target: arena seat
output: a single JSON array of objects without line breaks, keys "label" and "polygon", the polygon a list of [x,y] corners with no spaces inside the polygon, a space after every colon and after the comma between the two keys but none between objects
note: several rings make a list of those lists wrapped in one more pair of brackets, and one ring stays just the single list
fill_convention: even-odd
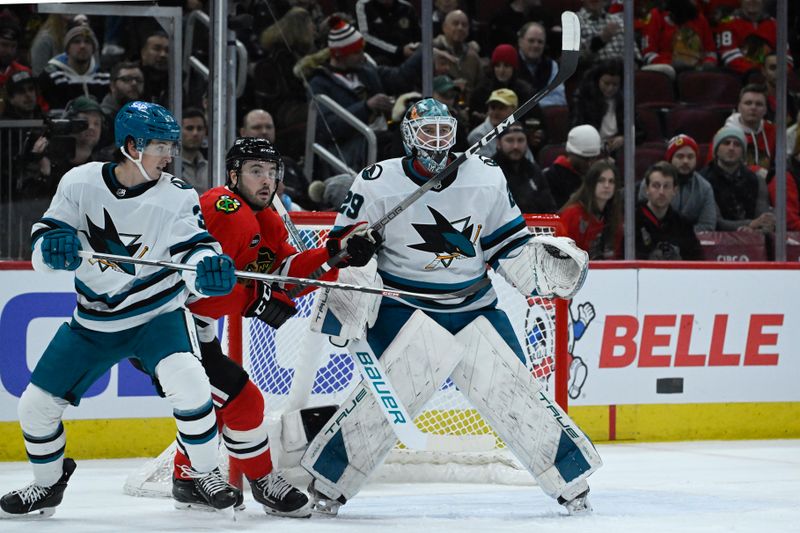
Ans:
[{"label": "arena seat", "polygon": [[640,70],[635,72],[634,83],[634,88],[635,102],[637,106],[645,105],[658,108],[663,107],[672,107],[676,103],[672,80],[665,74],[653,71],[642,71]]},{"label": "arena seat", "polygon": [[767,261],[766,243],[764,234],[760,232],[722,231],[714,231],[712,232],[697,232],[697,236],[701,246],[705,260],[714,261],[740,262]]},{"label": "arena seat", "polygon": [[558,144],[547,144],[540,150],[537,158],[537,162],[542,169],[544,169],[552,165],[553,161],[560,155],[566,153],[565,143]]},{"label": "arena seat", "polygon": [[724,124],[726,114],[717,109],[713,109],[703,106],[679,105],[668,111],[666,115],[665,133],[667,138],[682,133],[692,136],[698,143],[709,143],[715,134]]},{"label": "arena seat", "polygon": [[567,106],[548,106],[541,109],[544,119],[544,124],[546,131],[548,143],[554,144],[566,142],[568,132],[570,128],[569,109]]},{"label": "arena seat", "polygon": [[728,72],[700,71],[682,71],[677,78],[678,100],[683,103],[701,105],[710,105],[716,107],[734,108],[737,104],[739,91],[741,86],[740,78]]}]

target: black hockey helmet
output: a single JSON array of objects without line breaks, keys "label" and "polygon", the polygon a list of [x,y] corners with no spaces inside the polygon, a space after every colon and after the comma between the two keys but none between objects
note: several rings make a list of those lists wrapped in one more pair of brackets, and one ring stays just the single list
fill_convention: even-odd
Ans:
[{"label": "black hockey helmet", "polygon": [[[239,172],[244,162],[248,160],[258,160],[275,162],[277,166],[277,181],[283,181],[284,167],[280,154],[274,146],[269,140],[263,138],[249,137],[241,137],[236,139],[226,154],[226,171],[232,171]],[[230,181],[230,175],[227,180]]]}]

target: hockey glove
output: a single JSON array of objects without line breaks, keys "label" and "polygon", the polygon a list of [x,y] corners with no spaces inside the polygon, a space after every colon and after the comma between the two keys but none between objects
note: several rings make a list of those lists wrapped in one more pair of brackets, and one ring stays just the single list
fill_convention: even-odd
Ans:
[{"label": "hockey glove", "polygon": [[234,263],[228,255],[222,254],[214,256],[205,256],[197,265],[195,287],[199,293],[208,296],[222,296],[231,292],[236,282]]},{"label": "hockey glove", "polygon": [[256,317],[270,326],[276,329],[282,325],[291,317],[296,314],[297,310],[294,303],[286,294],[283,290],[276,286],[272,286],[266,283],[260,281],[255,283],[255,298],[244,313],[244,317]]},{"label": "hockey glove", "polygon": [[82,261],[78,253],[81,249],[81,244],[75,231],[70,229],[57,229],[46,232],[42,237],[41,249],[44,263],[51,268],[55,270],[66,270],[73,271],[77,269]]},{"label": "hockey glove", "polygon": [[331,257],[336,255],[344,249],[347,255],[338,267],[346,267],[350,266],[359,267],[365,266],[381,244],[382,238],[378,232],[368,228],[367,221],[357,223],[333,230],[329,233],[326,247]]}]

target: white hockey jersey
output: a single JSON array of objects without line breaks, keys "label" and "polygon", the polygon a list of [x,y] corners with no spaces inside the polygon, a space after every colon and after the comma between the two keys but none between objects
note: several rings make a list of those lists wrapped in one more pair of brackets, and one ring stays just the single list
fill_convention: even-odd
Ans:
[{"label": "white hockey jersey", "polygon": [[[36,270],[47,269],[42,260],[40,237],[50,229],[71,228],[77,231],[83,249],[147,259],[194,263],[206,255],[221,253],[221,247],[206,230],[200,211],[198,195],[190,185],[168,174],[162,174],[162,178],[129,188],[124,187],[114,178],[114,163],[87,163],[71,170],[64,175],[47,211],[32,228],[33,262]],[[75,286],[78,301],[74,319],[86,328],[98,331],[119,331],[144,324],[154,316],[183,307],[189,292],[179,271],[164,268],[84,259],[75,273]]]},{"label": "white hockey jersey", "polygon": [[[478,156],[467,160],[437,188],[432,189],[393,219],[383,230],[384,242],[377,255],[379,272],[387,287],[419,292],[440,293],[450,292],[467,287],[486,276],[486,264],[497,267],[499,260],[516,255],[529,239],[530,234],[520,211],[509,193],[505,177],[497,164],[489,158]],[[335,224],[339,228],[365,219],[372,225],[427,180],[415,171],[409,158],[395,158],[378,163],[367,168],[356,178],[339,211]],[[468,311],[494,305],[497,301],[494,289],[490,285],[463,299],[433,302],[413,299],[403,299],[408,304],[421,309],[444,312]]]}]

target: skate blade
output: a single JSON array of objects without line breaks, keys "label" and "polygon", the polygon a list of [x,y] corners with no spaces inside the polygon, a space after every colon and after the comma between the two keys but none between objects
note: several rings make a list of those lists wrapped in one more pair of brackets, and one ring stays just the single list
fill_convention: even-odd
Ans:
[{"label": "skate blade", "polygon": [[220,509],[215,508],[209,505],[193,502],[192,503],[184,502],[174,501],[174,507],[179,510],[186,511],[191,511],[209,513],[216,513],[223,514],[235,519],[234,513],[238,511],[243,511],[245,508],[244,504],[237,508],[230,506],[226,508]]},{"label": "skate blade", "polygon": [[338,504],[337,506],[319,505],[318,503],[311,506],[311,511],[314,517],[317,518],[330,519],[335,518],[338,514],[339,508]]},{"label": "skate blade", "polygon": [[268,506],[262,504],[265,513],[271,516],[283,517],[292,518],[310,518],[312,514],[310,506],[308,504],[296,510],[292,511],[284,512],[275,510]]},{"label": "skate blade", "polygon": [[50,517],[55,514],[55,506],[50,508],[45,508],[25,514],[18,514],[8,513],[0,509],[0,519],[29,520],[29,521],[42,520]]}]

